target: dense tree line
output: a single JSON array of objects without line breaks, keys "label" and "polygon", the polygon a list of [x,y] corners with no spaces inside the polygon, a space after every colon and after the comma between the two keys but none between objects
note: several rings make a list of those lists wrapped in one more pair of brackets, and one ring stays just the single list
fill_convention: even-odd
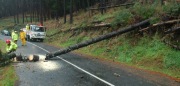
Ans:
[{"label": "dense tree line", "polygon": [[59,17],[64,17],[64,23],[66,23],[66,15],[69,14],[70,14],[70,23],[73,23],[73,12],[77,12],[81,9],[86,11],[88,7],[92,6],[96,4],[100,4],[100,6],[105,6],[105,4],[111,2],[118,3],[127,0],[0,0],[0,18],[10,16],[14,16],[14,21],[15,23],[34,22],[41,22],[43,25],[43,21],[45,21],[49,19],[57,19],[58,21]]}]

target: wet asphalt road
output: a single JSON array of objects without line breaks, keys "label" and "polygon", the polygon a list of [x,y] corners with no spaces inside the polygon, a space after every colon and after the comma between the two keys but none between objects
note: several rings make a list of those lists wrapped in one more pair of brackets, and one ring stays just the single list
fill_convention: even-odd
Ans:
[{"label": "wet asphalt road", "polygon": [[[114,65],[114,63],[108,62],[104,60],[100,60],[95,58],[89,58],[83,57],[80,55],[75,54],[71,53],[68,53],[52,59],[47,61],[29,62],[14,63],[15,69],[16,67],[16,72],[19,78],[19,79],[16,84],[18,86],[107,86],[111,85],[120,86],[173,86],[180,86],[180,83],[174,81],[169,79],[169,78],[156,74],[151,74],[145,70],[141,70],[123,65]],[[50,46],[46,45],[40,42],[29,42],[28,41],[27,46],[21,46],[21,44],[19,40],[18,43],[19,46],[16,52],[18,54],[26,55],[35,54],[40,55],[44,55],[48,52],[59,50],[60,49]],[[0,35],[1,40],[2,39],[7,39],[7,37]]]}]

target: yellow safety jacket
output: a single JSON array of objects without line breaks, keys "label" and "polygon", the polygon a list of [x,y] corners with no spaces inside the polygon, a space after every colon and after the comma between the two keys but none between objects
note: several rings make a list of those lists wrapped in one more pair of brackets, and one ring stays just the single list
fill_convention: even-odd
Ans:
[{"label": "yellow safety jacket", "polygon": [[30,26],[28,25],[26,25],[26,30],[29,30],[30,28]]},{"label": "yellow safety jacket", "polygon": [[16,33],[15,32],[12,36],[13,41],[16,40],[18,40],[18,34]]},{"label": "yellow safety jacket", "polygon": [[16,43],[15,45],[15,43],[11,41],[10,45],[9,47],[6,43],[6,52],[8,52],[15,51],[17,48],[18,47]]},{"label": "yellow safety jacket", "polygon": [[12,37],[15,33],[16,32],[12,31],[11,36]]},{"label": "yellow safety jacket", "polygon": [[24,39],[26,36],[25,32],[23,31],[21,31],[20,34],[20,39]]}]

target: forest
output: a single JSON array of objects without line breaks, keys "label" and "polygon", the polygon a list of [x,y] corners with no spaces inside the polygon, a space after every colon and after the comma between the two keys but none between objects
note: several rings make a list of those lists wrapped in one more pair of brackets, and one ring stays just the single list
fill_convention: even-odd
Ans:
[{"label": "forest", "polygon": [[[18,24],[18,23],[23,22],[21,23],[28,22],[38,21],[42,23],[45,21],[49,19],[57,19],[60,17],[64,16],[64,23],[66,23],[66,15],[69,14],[70,14],[71,19],[70,23],[72,23],[73,19],[73,12],[77,12],[81,9],[86,10],[84,11],[88,10],[88,7],[90,7],[98,3],[100,3],[99,6],[101,6],[101,7],[105,5],[105,3],[117,3],[115,4],[121,3],[127,1],[125,0],[120,0],[122,1],[116,0],[0,0],[1,5],[0,8],[0,18],[10,16],[14,16],[14,22]],[[19,16],[22,16],[22,20],[20,20]]]}]

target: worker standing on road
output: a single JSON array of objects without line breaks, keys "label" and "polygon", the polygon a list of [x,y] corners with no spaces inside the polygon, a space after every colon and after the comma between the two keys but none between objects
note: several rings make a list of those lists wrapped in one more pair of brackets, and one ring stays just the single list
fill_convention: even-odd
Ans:
[{"label": "worker standing on road", "polygon": [[27,45],[26,44],[26,39],[25,41],[26,36],[25,32],[21,29],[20,30],[20,37],[22,45],[23,46]]},{"label": "worker standing on road", "polygon": [[18,35],[17,31],[14,31],[14,34],[12,34],[12,40],[15,41],[13,42],[17,44],[18,39]]},{"label": "worker standing on road", "polygon": [[11,33],[11,37],[13,40],[13,37],[12,37],[14,34],[15,33],[13,29]]},{"label": "worker standing on road", "polygon": [[26,26],[26,30],[29,31],[30,27],[28,23]]}]

